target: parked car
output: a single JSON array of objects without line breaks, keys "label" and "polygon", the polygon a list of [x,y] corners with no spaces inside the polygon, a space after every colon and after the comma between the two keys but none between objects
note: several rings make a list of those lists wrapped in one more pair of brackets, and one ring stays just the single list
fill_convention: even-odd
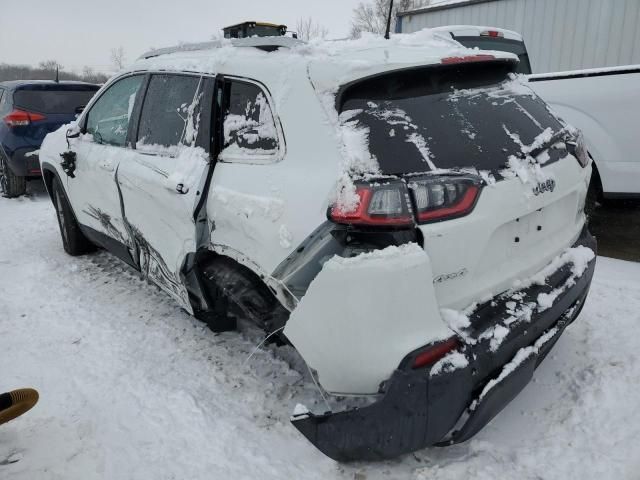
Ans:
[{"label": "parked car", "polygon": [[0,192],[7,197],[16,197],[26,193],[26,180],[41,177],[38,151],[43,140],[47,134],[74,120],[98,89],[100,86],[78,82],[29,81],[0,82]]},{"label": "parked car", "polygon": [[[556,114],[583,132],[589,152],[595,163],[590,195],[594,200],[611,199],[640,199],[640,156],[637,151],[635,140],[636,128],[640,123],[640,109],[636,104],[640,96],[640,65],[529,75],[528,80],[530,87],[551,106]],[[525,42],[520,34],[499,28],[466,25],[439,27],[433,30],[447,33],[465,46],[488,50],[499,50],[517,54],[521,61],[518,73],[532,74]]]},{"label": "parked car", "polygon": [[579,136],[551,114],[542,100],[509,75],[518,67],[515,56],[500,52],[480,54],[429,32],[387,41],[371,39],[310,45],[288,38],[256,38],[189,45],[149,53],[102,88],[77,121],[46,137],[40,157],[45,183],[55,206],[65,250],[75,256],[101,245],[149,278],[215,331],[231,329],[240,315],[294,346],[328,397],[357,397],[360,407],[317,413],[300,406],[294,410],[293,425],[324,453],[339,461],[389,458],[428,446],[459,443],[473,436],[529,383],[534,370],[583,307],[595,266],[595,241],[586,228],[584,206],[592,166]]}]

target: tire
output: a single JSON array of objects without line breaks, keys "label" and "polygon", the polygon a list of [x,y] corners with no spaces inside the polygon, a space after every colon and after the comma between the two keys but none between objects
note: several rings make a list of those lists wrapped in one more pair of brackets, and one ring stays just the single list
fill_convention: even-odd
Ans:
[{"label": "tire", "polygon": [[202,272],[207,293],[213,306],[213,310],[203,319],[213,331],[219,332],[235,329],[238,318],[247,319],[270,334],[284,327],[290,313],[281,304],[266,285],[251,271],[226,257],[219,257],[210,261],[203,267]]},{"label": "tire", "polygon": [[53,177],[51,185],[52,199],[55,208],[62,239],[64,249],[70,256],[79,256],[94,251],[96,248],[84,235],[81,231],[64,191],[57,178]]},{"label": "tire", "polygon": [[0,191],[5,198],[13,198],[21,196],[26,193],[26,178],[24,177],[15,175],[9,166],[4,156],[0,154]]}]

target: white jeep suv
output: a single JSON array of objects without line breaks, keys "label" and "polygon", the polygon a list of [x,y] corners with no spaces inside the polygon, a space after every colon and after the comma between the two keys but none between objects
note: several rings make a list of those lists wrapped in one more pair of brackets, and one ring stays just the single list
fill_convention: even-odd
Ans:
[{"label": "white jeep suv", "polygon": [[65,251],[77,256],[99,245],[121,258],[216,331],[232,329],[239,315],[250,319],[295,347],[324,391],[331,395],[365,397],[359,408],[317,414],[300,407],[294,413],[293,424],[324,453],[340,461],[389,458],[427,446],[461,442],[473,436],[530,381],[533,371],[583,306],[595,267],[595,242],[585,226],[584,203],[592,168],[578,133],[558,120],[538,97],[513,77],[518,58],[508,53],[469,51],[447,37],[427,31],[386,40],[366,36],[363,40],[309,44],[286,38],[255,38],[185,46],[151,52],[106,84],[75,123],[47,136],[40,153],[44,178],[57,212]]}]

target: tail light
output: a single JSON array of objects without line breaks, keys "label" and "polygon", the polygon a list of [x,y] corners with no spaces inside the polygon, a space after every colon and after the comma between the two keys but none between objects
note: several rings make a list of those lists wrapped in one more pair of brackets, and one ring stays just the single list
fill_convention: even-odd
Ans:
[{"label": "tail light", "polygon": [[483,183],[477,178],[469,176],[439,176],[413,180],[408,184],[413,196],[417,219],[418,223],[426,223],[451,219],[468,215],[475,207]]},{"label": "tail light", "polygon": [[428,365],[432,365],[459,347],[460,343],[456,337],[453,337],[445,341],[429,347],[415,357],[414,363],[412,368],[415,369],[421,368]]},{"label": "tail light", "polygon": [[331,221],[341,224],[386,227],[410,227],[416,223],[421,224],[442,221],[466,216],[474,209],[483,184],[479,178],[471,176],[455,176],[436,176],[412,178],[407,182],[399,180],[385,183],[364,183],[356,185],[356,192],[360,200],[358,206],[348,212],[336,205],[329,209],[328,216]]},{"label": "tail light", "polygon": [[588,166],[590,157],[587,149],[586,142],[582,133],[580,132],[574,140],[566,142],[568,147],[571,154],[575,156],[582,167],[585,168]]},{"label": "tail light", "polygon": [[3,118],[4,121],[7,126],[12,127],[27,126],[34,122],[43,120],[47,117],[41,114],[19,110],[14,110]]},{"label": "tail light", "polygon": [[369,183],[356,185],[356,192],[360,200],[358,206],[349,212],[336,205],[329,209],[329,219],[340,224],[345,224],[369,226],[388,226],[392,227],[409,226],[414,224],[407,188],[405,183],[401,181],[396,181],[383,184]]}]

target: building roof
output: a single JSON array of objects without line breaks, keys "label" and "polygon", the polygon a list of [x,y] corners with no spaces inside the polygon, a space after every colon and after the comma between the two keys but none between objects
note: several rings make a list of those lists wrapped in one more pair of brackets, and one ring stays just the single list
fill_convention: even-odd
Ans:
[{"label": "building roof", "polygon": [[398,12],[397,16],[400,17],[408,16],[439,11],[462,7],[470,5],[491,2],[499,0],[443,0],[441,1],[436,1],[428,6],[403,12]]}]

